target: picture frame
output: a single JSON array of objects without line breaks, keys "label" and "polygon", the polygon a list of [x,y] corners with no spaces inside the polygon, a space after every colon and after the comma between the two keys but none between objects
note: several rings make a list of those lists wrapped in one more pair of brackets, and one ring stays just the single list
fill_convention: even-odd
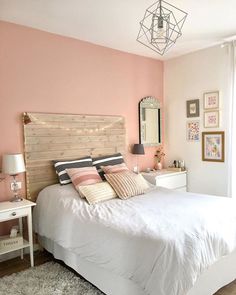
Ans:
[{"label": "picture frame", "polygon": [[199,99],[193,99],[195,100],[190,100],[186,101],[186,108],[187,118],[195,117],[199,117],[200,115]]},{"label": "picture frame", "polygon": [[208,110],[211,109],[218,109],[219,107],[219,91],[211,91],[213,92],[208,92],[204,93],[204,109]]},{"label": "picture frame", "polygon": [[214,111],[205,111],[204,114],[204,128],[215,128],[219,127],[219,117],[220,115],[218,110]]},{"label": "picture frame", "polygon": [[187,141],[200,141],[200,121],[198,120],[193,120],[191,121],[187,121],[186,127],[186,131]]},{"label": "picture frame", "polygon": [[216,131],[212,132],[202,132],[202,161],[219,162],[224,162],[225,158],[225,146],[224,148],[225,136],[224,131]]}]

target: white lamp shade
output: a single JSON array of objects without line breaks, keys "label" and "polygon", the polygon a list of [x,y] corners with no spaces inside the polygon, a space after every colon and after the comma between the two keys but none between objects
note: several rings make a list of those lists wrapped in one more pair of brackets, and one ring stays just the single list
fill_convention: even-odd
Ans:
[{"label": "white lamp shade", "polygon": [[24,159],[22,154],[5,154],[4,156],[3,154],[2,167],[2,173],[8,174],[11,175],[16,175],[20,173],[25,172],[25,168]]}]

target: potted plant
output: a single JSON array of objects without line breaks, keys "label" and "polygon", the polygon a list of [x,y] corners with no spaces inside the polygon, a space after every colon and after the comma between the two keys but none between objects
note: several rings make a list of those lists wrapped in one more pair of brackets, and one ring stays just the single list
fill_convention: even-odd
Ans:
[{"label": "potted plant", "polygon": [[155,167],[153,167],[157,170],[161,170],[162,168],[162,161],[165,155],[164,151],[163,153],[163,148],[161,145],[159,148],[158,146],[158,150],[157,148],[154,158],[155,156]]}]

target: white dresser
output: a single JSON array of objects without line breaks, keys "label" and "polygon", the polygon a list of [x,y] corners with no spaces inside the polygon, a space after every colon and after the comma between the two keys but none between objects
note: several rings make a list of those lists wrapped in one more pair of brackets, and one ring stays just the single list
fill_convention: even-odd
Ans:
[{"label": "white dresser", "polygon": [[164,169],[153,172],[142,172],[143,177],[149,182],[153,184],[154,185],[176,190],[181,191],[187,191],[187,171],[183,171],[179,172],[169,171],[167,169]]}]

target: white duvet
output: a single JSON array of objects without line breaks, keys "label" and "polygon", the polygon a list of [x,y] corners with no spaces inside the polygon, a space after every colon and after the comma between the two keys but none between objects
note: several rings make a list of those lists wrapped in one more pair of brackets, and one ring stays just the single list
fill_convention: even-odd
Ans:
[{"label": "white duvet", "polygon": [[34,213],[34,227],[37,233],[53,240],[60,245],[79,255],[84,259],[123,277],[131,280],[137,284],[143,289],[145,294],[152,295],[184,295],[194,284],[199,275],[217,260],[233,251],[236,247],[236,206],[232,199],[187,193],[158,188],[144,195],[138,196],[125,200],[115,199],[94,205],[88,205],[86,201],[80,198],[72,185],[61,186],[57,184],[44,189],[39,195]]}]

